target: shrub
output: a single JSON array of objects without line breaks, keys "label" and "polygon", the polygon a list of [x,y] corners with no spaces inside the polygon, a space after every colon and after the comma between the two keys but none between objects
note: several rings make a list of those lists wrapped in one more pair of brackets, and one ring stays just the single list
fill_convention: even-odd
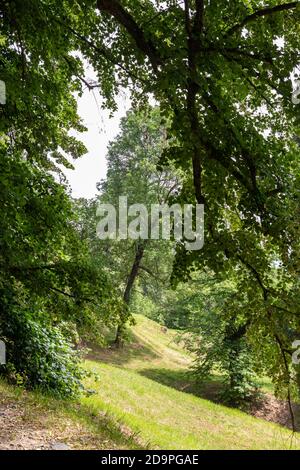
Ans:
[{"label": "shrub", "polygon": [[31,318],[31,315],[23,311],[18,313],[12,312],[1,325],[1,335],[7,343],[7,365],[0,366],[1,373],[18,385],[22,384],[27,388],[37,388],[45,392],[54,394],[61,397],[74,397],[79,394],[83,387],[81,382],[85,374],[84,370],[80,367],[80,353],[74,349],[71,343],[62,332],[59,326],[54,326],[47,324],[43,324]]}]

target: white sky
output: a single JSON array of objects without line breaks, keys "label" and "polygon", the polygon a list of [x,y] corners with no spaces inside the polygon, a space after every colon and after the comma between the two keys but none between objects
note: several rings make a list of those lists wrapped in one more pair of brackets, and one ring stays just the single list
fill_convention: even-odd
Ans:
[{"label": "white sky", "polygon": [[78,112],[88,130],[86,133],[76,133],[77,138],[84,143],[88,151],[84,156],[72,162],[75,169],[71,170],[65,169],[63,170],[69,182],[72,192],[72,196],[75,198],[81,197],[90,198],[94,197],[97,192],[95,184],[105,177],[106,173],[106,154],[108,143],[114,139],[118,132],[120,120],[126,113],[130,106],[130,101],[125,95],[119,96],[117,102],[118,106],[118,110],[111,119],[109,116],[109,112],[105,110],[101,109],[102,100],[97,89],[90,91],[86,88],[82,97],[78,97]]}]

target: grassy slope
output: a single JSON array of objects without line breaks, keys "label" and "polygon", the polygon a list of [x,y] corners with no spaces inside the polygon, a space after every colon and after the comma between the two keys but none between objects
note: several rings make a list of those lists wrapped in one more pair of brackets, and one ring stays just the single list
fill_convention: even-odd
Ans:
[{"label": "grassy slope", "polygon": [[104,412],[94,411],[90,406],[73,401],[66,401],[44,396],[37,392],[27,392],[20,388],[14,387],[0,380],[0,450],[6,450],[51,449],[54,442],[66,443],[71,449],[128,449],[139,448],[138,444],[131,435],[122,430],[119,422],[113,417]]},{"label": "grassy slope", "polygon": [[74,449],[124,449],[143,448],[182,449],[287,449],[291,447],[300,448],[299,434],[291,440],[291,432],[276,425],[249,416],[244,413],[221,406],[182,391],[186,385],[187,381],[185,374],[190,361],[188,356],[173,340],[177,333],[170,331],[164,333],[159,325],[142,316],[137,316],[137,323],[132,329],[132,343],[121,351],[111,350],[94,351],[90,359],[86,361],[87,367],[98,372],[99,380],[95,382],[91,378],[89,386],[96,390],[95,394],[81,399],[80,403],[57,400],[34,393],[26,392],[0,381],[0,449],[23,448],[51,448],[51,442],[55,441],[64,442]]},{"label": "grassy slope", "polygon": [[137,323],[132,329],[133,343],[120,352],[115,350],[94,352],[91,360],[87,360],[87,366],[99,373],[100,381],[89,385],[97,390],[96,394],[83,400],[84,405],[95,411],[99,410],[106,411],[125,424],[126,428],[139,436],[139,441],[151,448],[176,449],[285,449],[292,447],[300,448],[300,437],[298,433],[291,441],[291,432],[281,427],[250,416],[242,412],[221,406],[179,390],[189,361],[188,356],[173,341],[175,333],[171,331],[164,333],[159,325],[140,315],[136,317]]}]

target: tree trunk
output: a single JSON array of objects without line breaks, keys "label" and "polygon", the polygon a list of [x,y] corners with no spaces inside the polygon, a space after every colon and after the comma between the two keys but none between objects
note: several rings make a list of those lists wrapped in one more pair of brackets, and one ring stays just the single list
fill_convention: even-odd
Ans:
[{"label": "tree trunk", "polygon": [[[140,241],[137,246],[134,261],[129,275],[127,279],[127,284],[123,296],[123,300],[126,306],[129,306],[132,289],[136,278],[138,274],[140,265],[144,252],[145,245],[145,241],[142,242]],[[117,328],[116,337],[114,343],[119,348],[122,344],[122,338],[125,326],[125,321],[122,321],[122,317],[120,322]]]}]

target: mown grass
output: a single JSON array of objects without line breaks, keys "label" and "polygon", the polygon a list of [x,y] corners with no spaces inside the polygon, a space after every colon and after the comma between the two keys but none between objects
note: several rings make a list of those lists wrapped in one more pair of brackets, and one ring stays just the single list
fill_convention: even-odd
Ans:
[{"label": "mown grass", "polygon": [[96,410],[108,411],[110,415],[114,416],[140,437],[140,441],[152,448],[171,449],[279,449],[300,448],[300,434],[294,434],[282,427],[248,415],[240,411],[222,406],[180,390],[186,381],[186,371],[191,359],[174,340],[177,333],[172,331],[164,332],[158,324],[141,316],[136,316],[136,325],[132,328],[133,342],[122,350],[98,351],[86,362],[86,366],[99,374],[100,382],[88,384],[96,388],[96,395],[83,399],[83,403]]},{"label": "mown grass", "polygon": [[[37,392],[29,392],[19,387],[13,387],[0,379],[0,409],[2,417],[0,429],[0,443],[3,447],[22,447],[25,436],[40,435],[40,440],[46,447],[53,441],[65,442],[72,449],[135,449],[140,447],[133,433],[124,433],[123,423],[119,422],[115,416],[110,415],[105,411],[98,410],[84,402],[57,399]],[[10,418],[10,424],[5,418],[6,410],[9,410]]]},{"label": "mown grass", "polygon": [[[8,429],[0,429],[0,442],[2,437],[7,442],[21,442],[25,435],[37,430],[47,441],[53,440],[64,442],[74,449],[136,449],[140,448],[161,449],[281,449],[300,448],[300,434],[294,434],[282,427],[250,416],[240,411],[219,405],[196,395],[191,378],[186,374],[192,359],[176,341],[177,333],[170,330],[166,332],[156,323],[140,315],[136,315],[136,325],[131,328],[131,343],[120,350],[112,349],[93,349],[85,363],[85,367],[98,373],[98,380],[91,378],[87,380],[87,387],[94,390],[93,394],[83,397],[78,401],[59,400],[42,395],[37,392],[28,392],[8,385],[0,381],[0,411],[11,407],[19,420]],[[212,387],[218,386],[218,381],[208,384]]]}]

